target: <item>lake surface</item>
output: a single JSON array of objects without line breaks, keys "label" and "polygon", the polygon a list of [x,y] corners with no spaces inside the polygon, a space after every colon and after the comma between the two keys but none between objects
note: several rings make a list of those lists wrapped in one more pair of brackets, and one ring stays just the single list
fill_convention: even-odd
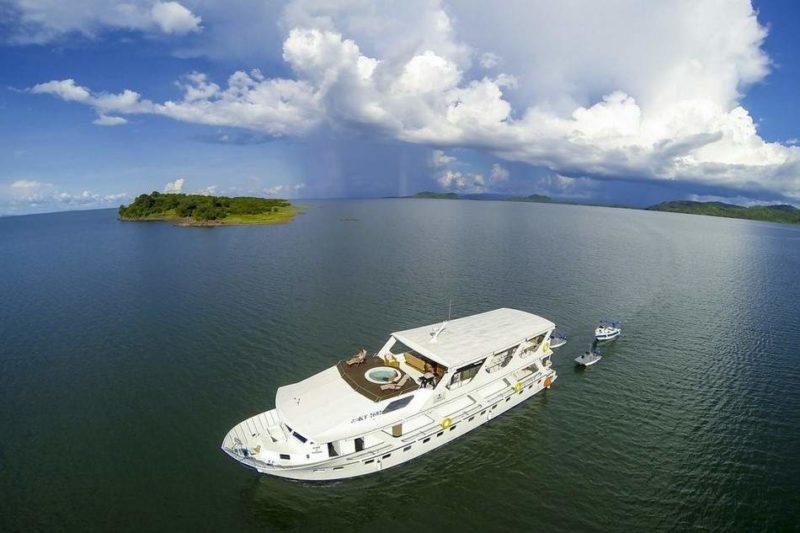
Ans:
[{"label": "lake surface", "polygon": [[[163,223],[118,223],[113,210],[2,218],[0,227],[0,530],[377,530],[625,530],[709,529],[780,530],[798,528],[800,517],[800,227],[677,214],[603,208],[517,203],[396,199],[308,202],[308,211],[288,225],[214,228],[179,228]],[[363,345],[378,350],[390,332],[444,320],[451,299],[455,317],[502,307],[520,308],[551,318],[570,339],[552,358],[560,376],[551,389],[447,446],[400,467],[363,478],[332,483],[301,483],[269,478],[243,468],[218,449],[227,430],[242,419],[273,407],[275,389],[328,367]],[[576,370],[572,359],[588,347],[594,322],[603,317],[623,320],[623,337],[605,349],[603,361],[588,370]]]}]

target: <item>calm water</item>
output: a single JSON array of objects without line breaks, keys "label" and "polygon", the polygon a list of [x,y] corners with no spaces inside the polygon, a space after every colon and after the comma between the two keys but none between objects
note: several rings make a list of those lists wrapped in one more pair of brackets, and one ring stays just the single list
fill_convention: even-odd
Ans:
[{"label": "calm water", "polygon": [[[601,208],[469,201],[373,200],[309,203],[308,212],[287,226],[204,229],[117,222],[113,210],[0,219],[0,529],[226,530],[445,529],[647,530],[686,529],[787,530],[800,525],[800,227],[672,214]],[[230,426],[273,405],[275,388],[325,368],[362,345],[378,350],[389,332],[442,320],[451,299],[456,317],[506,305],[539,313],[555,321],[571,338],[553,359],[560,376],[552,389],[454,443],[397,469],[346,482],[311,484],[272,479],[245,470],[220,451],[219,444]],[[589,344],[592,324],[603,317],[621,318],[625,332],[596,367],[578,372],[571,360]]]}]

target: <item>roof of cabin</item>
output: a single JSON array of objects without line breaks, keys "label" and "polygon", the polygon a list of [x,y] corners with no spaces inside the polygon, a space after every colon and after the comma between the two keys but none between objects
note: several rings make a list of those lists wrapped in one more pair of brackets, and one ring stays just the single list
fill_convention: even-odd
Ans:
[{"label": "roof of cabin", "polygon": [[449,321],[443,331],[434,340],[434,334],[440,327],[441,323],[424,326],[393,333],[393,337],[413,350],[450,368],[457,367],[515,345],[526,339],[539,335],[555,327],[554,323],[540,316],[518,310],[502,308],[491,311]]}]

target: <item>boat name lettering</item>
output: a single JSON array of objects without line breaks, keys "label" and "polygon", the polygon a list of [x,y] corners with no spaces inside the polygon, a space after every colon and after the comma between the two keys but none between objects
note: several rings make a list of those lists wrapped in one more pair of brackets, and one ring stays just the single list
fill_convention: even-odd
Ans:
[{"label": "boat name lettering", "polygon": [[351,420],[351,424],[380,416],[383,412],[382,410],[380,410],[354,418]]}]

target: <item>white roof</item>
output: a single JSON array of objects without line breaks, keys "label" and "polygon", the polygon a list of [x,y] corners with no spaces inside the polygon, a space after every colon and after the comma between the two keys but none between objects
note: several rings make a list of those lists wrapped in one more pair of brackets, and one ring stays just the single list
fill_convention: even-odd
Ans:
[{"label": "white roof", "polygon": [[491,311],[449,321],[444,329],[434,341],[433,334],[441,327],[440,323],[392,333],[393,337],[413,350],[450,368],[461,366],[496,352],[513,346],[527,339],[541,334],[556,327],[554,323],[542,317],[522,311],[506,308]]},{"label": "white roof", "polygon": [[317,442],[325,442],[325,433],[333,427],[346,421],[375,409],[374,403],[354,390],[341,376],[335,365],[300,382],[278,388],[276,395],[276,407],[282,420],[302,435]]}]

